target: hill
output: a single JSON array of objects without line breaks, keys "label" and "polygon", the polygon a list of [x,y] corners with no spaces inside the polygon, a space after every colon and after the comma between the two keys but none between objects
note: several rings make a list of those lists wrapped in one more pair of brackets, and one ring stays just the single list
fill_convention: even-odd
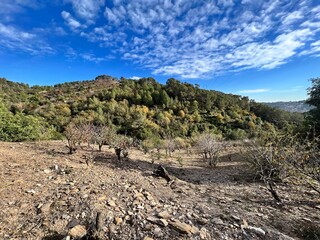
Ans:
[{"label": "hill", "polygon": [[313,108],[310,105],[305,103],[305,101],[291,101],[287,102],[266,102],[263,104],[279,109],[290,112],[298,112],[302,113],[310,111]]},{"label": "hill", "polygon": [[172,137],[189,137],[205,131],[210,131],[227,139],[237,139],[250,138],[270,129],[281,128],[289,124],[297,124],[303,120],[302,115],[288,113],[251,101],[246,97],[230,94],[225,94],[219,91],[200,89],[199,86],[181,82],[172,78],[168,79],[166,84],[161,84],[152,78],[143,78],[136,80],[122,78],[118,79],[106,75],[102,75],[93,80],[71,82],[49,86],[29,86],[25,84],[12,82],[4,78],[0,78],[0,96],[3,101],[0,105],[2,128],[0,132],[0,140],[11,141],[25,140],[29,139],[34,140],[43,138],[47,139],[58,138],[70,121],[81,123],[87,122],[95,125],[114,124],[118,133],[128,135],[141,140],[153,137],[167,138]]}]

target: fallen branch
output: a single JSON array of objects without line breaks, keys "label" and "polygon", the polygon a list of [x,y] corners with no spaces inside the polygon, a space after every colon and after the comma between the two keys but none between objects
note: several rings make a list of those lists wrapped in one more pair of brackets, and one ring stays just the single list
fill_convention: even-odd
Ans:
[{"label": "fallen branch", "polygon": [[169,176],[169,175],[167,171],[163,166],[159,165],[157,169],[155,170],[154,170],[153,174],[158,177],[161,177],[167,180],[167,182],[170,182],[174,180]]}]

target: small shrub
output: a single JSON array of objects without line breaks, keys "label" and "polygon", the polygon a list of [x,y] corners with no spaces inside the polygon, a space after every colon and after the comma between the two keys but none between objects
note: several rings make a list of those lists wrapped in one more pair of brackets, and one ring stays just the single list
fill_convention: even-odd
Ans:
[{"label": "small shrub", "polygon": [[184,163],[183,158],[181,156],[177,156],[176,159],[180,166],[181,167],[183,167]]},{"label": "small shrub", "polygon": [[170,155],[169,156],[171,157],[173,152],[174,152],[176,148],[176,144],[174,140],[175,139],[169,138],[167,139],[165,139],[163,145],[164,143],[165,153],[166,151],[166,156]]},{"label": "small shrub", "polygon": [[238,128],[237,129],[233,129],[228,132],[226,137],[228,138],[226,139],[233,140],[242,140],[246,138],[247,138],[247,134],[245,130]]}]

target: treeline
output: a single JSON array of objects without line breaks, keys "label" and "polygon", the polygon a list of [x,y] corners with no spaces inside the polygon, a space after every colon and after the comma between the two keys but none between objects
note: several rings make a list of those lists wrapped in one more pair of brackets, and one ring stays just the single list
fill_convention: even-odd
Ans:
[{"label": "treeline", "polygon": [[14,83],[4,79],[0,79],[0,95],[2,102],[0,109],[0,141],[14,141],[44,139],[60,138],[66,127],[70,122],[79,123],[88,123],[98,126],[109,124],[115,125],[117,133],[143,140],[156,136],[162,138],[191,137],[203,132],[212,132],[226,139],[240,139],[257,137],[261,134],[279,129],[294,128],[300,125],[303,120],[302,114],[284,112],[250,100],[246,97],[222,93],[217,91],[201,89],[198,85],[183,83],[173,78],[169,79],[164,85],[159,83],[154,78],[143,78],[136,80],[122,78],[118,80],[109,76],[103,75],[91,81],[82,81],[60,84],[53,86],[36,86],[30,87],[26,84]]}]

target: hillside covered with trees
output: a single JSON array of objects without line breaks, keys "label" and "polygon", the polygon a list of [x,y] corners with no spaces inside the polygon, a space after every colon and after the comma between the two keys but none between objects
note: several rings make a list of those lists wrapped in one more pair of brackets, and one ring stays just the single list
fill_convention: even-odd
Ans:
[{"label": "hillside covered with trees", "polygon": [[9,81],[4,78],[0,78],[0,96],[2,100],[0,107],[0,127],[0,141],[16,141],[46,139],[59,139],[69,122],[82,123],[90,123],[94,125],[101,125],[110,124],[115,126],[117,132],[142,140],[153,137],[167,138],[172,137],[190,137],[200,132],[211,131],[226,139],[242,139],[255,137],[262,133],[272,130],[298,126],[303,120],[302,114],[284,112],[250,100],[246,97],[228,94],[212,90],[201,89],[198,85],[184,83],[172,78],[167,80],[166,84],[162,85],[152,78],[143,78],[136,80],[122,78],[119,80],[110,76],[102,75],[93,80],[72,82],[50,86],[33,86]]}]

